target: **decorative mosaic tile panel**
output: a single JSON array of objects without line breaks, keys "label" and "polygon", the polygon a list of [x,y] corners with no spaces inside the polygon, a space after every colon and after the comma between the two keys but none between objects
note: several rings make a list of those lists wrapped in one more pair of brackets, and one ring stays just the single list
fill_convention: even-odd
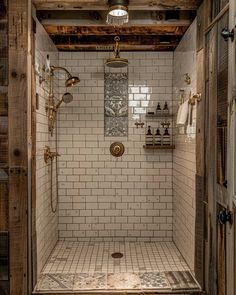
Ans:
[{"label": "decorative mosaic tile panel", "polygon": [[56,290],[71,290],[73,289],[74,281],[74,274],[57,274],[47,273],[49,274],[45,274],[41,275],[37,285],[36,288],[37,291]]},{"label": "decorative mosaic tile panel", "polygon": [[74,285],[73,290],[81,290],[91,289],[89,290],[96,289],[105,289],[107,288],[107,284],[106,279],[107,281],[106,274],[104,273],[96,273],[92,274],[86,273],[79,273],[81,274],[76,274],[74,280]]},{"label": "decorative mosaic tile panel", "polygon": [[183,272],[160,272],[138,273],[83,273],[72,275],[74,274],[47,274],[41,275],[35,291],[37,292],[48,291],[80,291],[92,292],[98,289],[100,292],[113,291],[140,291],[144,292],[148,291],[159,292],[163,291],[168,294],[185,291],[193,292],[197,291],[201,292],[197,283],[189,272]]},{"label": "decorative mosaic tile panel", "polygon": [[123,290],[130,289],[141,289],[141,286],[138,274],[132,273],[115,273],[117,274],[111,273],[113,274],[108,274],[107,279],[107,289],[119,289]]},{"label": "decorative mosaic tile panel", "polygon": [[104,123],[105,132],[105,136],[128,136],[128,77],[127,73],[105,73],[104,94],[105,104],[104,117],[105,125]]},{"label": "decorative mosaic tile panel", "polygon": [[170,284],[172,290],[176,290],[193,289],[199,289],[199,285],[198,284],[189,271],[168,271],[170,272],[165,272],[167,278]]},{"label": "decorative mosaic tile panel", "polygon": [[170,288],[170,286],[168,282],[164,273],[150,272],[148,273],[144,273],[140,274],[140,278],[142,287],[145,289],[163,289]]}]

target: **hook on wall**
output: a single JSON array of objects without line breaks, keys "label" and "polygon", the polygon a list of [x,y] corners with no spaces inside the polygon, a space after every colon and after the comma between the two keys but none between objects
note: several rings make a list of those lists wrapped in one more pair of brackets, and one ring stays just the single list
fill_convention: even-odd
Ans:
[{"label": "hook on wall", "polygon": [[198,102],[200,102],[202,98],[200,97],[202,97],[201,93],[199,93],[191,95],[191,94],[190,92],[189,104],[194,105],[196,104],[196,100]]},{"label": "hook on wall", "polygon": [[189,85],[191,84],[191,79],[188,73],[186,73],[184,74],[185,78],[185,82]]}]

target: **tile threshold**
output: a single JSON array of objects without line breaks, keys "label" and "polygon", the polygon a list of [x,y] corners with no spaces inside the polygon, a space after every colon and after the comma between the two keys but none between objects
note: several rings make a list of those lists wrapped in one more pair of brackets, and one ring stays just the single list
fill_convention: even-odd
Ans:
[{"label": "tile threshold", "polygon": [[203,295],[206,293],[203,291],[194,289],[194,290],[188,289],[190,290],[172,290],[174,291],[168,290],[139,290],[135,290],[131,291],[131,290],[124,289],[122,290],[99,290],[99,292],[96,290],[85,291],[83,290],[74,290],[68,291],[70,290],[64,291],[51,291],[53,290],[47,291],[33,291],[32,294],[36,294],[53,295],[57,294],[60,295],[69,295],[73,294],[88,295],[92,294],[101,295],[105,294],[110,295],[128,295],[126,294],[132,295],[136,295],[138,294],[143,295],[147,294],[152,295],[170,295],[174,294],[183,295],[189,295],[193,294],[198,295]]}]

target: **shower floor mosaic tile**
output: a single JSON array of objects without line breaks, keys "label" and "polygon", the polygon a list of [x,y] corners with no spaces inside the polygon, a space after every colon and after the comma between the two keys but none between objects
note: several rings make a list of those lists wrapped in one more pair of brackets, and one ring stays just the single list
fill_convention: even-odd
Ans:
[{"label": "shower floor mosaic tile", "polygon": [[[101,291],[112,290],[116,291],[123,290],[134,290],[145,291],[155,290],[168,292],[181,290],[191,290],[195,291],[199,290],[199,286],[191,274],[187,265],[178,250],[172,242],[71,242],[59,241],[41,273],[35,292],[52,291],[93,291],[97,290]],[[114,258],[110,255],[115,252],[122,253],[123,258]]]}]

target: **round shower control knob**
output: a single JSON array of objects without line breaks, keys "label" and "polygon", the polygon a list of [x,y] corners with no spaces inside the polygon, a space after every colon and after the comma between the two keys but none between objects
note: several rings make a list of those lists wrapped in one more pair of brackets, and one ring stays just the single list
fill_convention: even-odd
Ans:
[{"label": "round shower control knob", "polygon": [[123,155],[125,149],[123,144],[119,142],[115,142],[111,144],[110,149],[111,154],[116,157],[119,157]]}]

